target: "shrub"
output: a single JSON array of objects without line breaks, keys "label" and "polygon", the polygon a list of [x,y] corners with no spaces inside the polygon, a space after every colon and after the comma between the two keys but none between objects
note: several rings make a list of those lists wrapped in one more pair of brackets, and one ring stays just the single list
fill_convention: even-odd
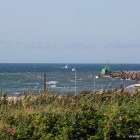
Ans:
[{"label": "shrub", "polygon": [[[125,94],[123,96],[123,91],[120,93],[112,91],[112,93],[106,91],[106,92],[101,95],[97,93],[90,93],[85,91],[77,96],[64,96],[60,97],[56,95],[52,94],[47,94],[35,96],[34,95],[30,96],[30,95],[26,96],[18,102],[20,104],[13,103],[9,103],[6,101],[1,104],[0,110],[0,121],[4,124],[0,131],[0,139],[29,140],[47,139],[49,140],[54,139],[59,140],[63,139],[67,140],[75,140],[79,139],[84,140],[95,140],[112,139],[116,140],[123,139],[128,139],[130,135],[140,135],[140,110],[139,93],[132,97]],[[29,111],[34,110],[36,111]]]}]

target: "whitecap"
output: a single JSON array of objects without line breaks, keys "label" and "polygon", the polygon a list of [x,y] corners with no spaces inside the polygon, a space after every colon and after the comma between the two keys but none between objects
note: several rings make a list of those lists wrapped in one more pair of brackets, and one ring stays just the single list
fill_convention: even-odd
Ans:
[{"label": "whitecap", "polygon": [[15,93],[11,93],[14,94],[19,95],[21,93],[16,92]]},{"label": "whitecap", "polygon": [[39,83],[25,83],[23,84],[30,85],[39,85]]},{"label": "whitecap", "polygon": [[51,88],[56,88],[56,85],[51,85]]},{"label": "whitecap", "polygon": [[89,74],[88,78],[92,78],[94,76],[90,75]]},{"label": "whitecap", "polygon": [[83,79],[84,78],[80,78],[76,80],[82,81]]},{"label": "whitecap", "polygon": [[50,82],[46,82],[46,84],[53,85],[60,83],[56,81],[48,81]]},{"label": "whitecap", "polygon": [[33,84],[39,85],[39,83],[35,83]]},{"label": "whitecap", "polygon": [[2,75],[6,75],[4,73],[0,73]]},{"label": "whitecap", "polygon": [[[75,87],[68,87],[71,89],[75,89]],[[76,89],[78,88],[80,87],[76,87]]]}]

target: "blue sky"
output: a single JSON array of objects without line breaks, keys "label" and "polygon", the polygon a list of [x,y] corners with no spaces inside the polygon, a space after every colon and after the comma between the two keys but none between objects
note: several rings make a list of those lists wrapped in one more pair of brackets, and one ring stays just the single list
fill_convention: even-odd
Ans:
[{"label": "blue sky", "polygon": [[140,0],[115,0],[117,1],[109,0],[60,0],[0,0],[0,63],[106,63],[107,60],[110,60],[110,63],[140,63],[140,7]]}]

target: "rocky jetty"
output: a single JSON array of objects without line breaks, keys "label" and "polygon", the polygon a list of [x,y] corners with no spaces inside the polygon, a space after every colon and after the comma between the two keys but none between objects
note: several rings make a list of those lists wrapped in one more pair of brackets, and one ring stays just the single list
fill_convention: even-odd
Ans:
[{"label": "rocky jetty", "polygon": [[119,79],[130,80],[135,80],[140,81],[140,71],[111,71],[108,73],[100,73],[100,76],[103,76],[101,77],[105,76],[109,76],[114,77]]}]

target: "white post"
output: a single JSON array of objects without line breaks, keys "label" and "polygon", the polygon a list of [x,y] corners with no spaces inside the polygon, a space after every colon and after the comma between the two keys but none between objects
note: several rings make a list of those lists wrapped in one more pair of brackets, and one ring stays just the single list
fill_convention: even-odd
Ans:
[{"label": "white post", "polygon": [[75,96],[76,94],[76,78],[77,80],[76,72],[76,68],[73,68],[72,71],[75,71]]},{"label": "white post", "polygon": [[96,79],[94,75],[94,93],[95,91],[95,79]]},{"label": "white post", "polygon": [[98,76],[94,76],[94,93],[95,91],[95,83],[96,79],[100,78]]},{"label": "white post", "polygon": [[76,68],[75,71],[75,96],[76,94],[76,77],[77,79],[76,74]]}]

